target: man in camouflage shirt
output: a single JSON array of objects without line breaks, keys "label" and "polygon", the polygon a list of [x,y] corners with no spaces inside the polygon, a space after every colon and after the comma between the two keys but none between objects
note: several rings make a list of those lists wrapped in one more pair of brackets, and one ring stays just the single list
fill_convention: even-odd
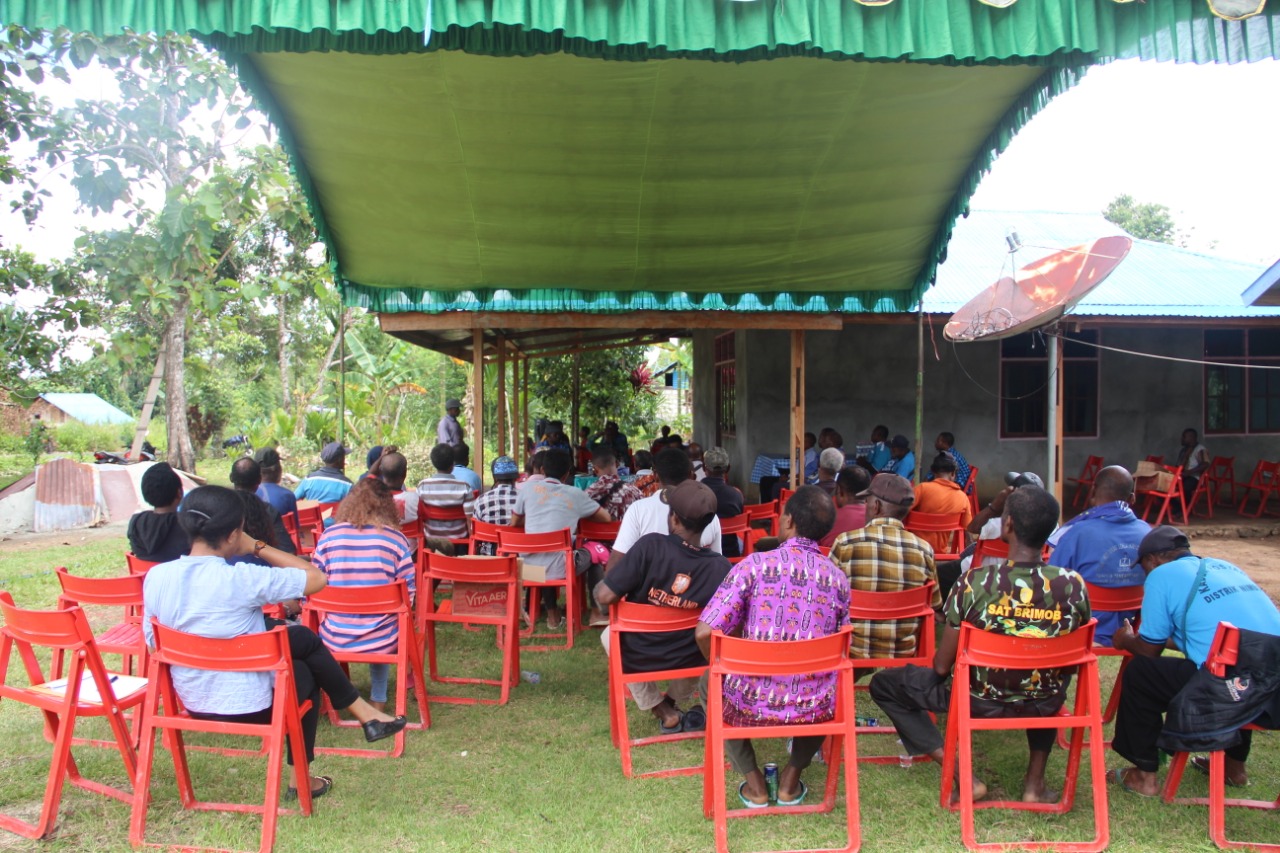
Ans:
[{"label": "man in camouflage shirt", "polygon": [[[960,624],[968,623],[987,630],[1015,636],[1052,637],[1071,632],[1089,621],[1090,613],[1083,579],[1074,571],[1041,564],[1041,549],[1058,522],[1060,508],[1055,498],[1040,487],[1027,486],[1009,494],[1004,507],[1001,538],[1009,544],[1009,559],[999,566],[973,567],[952,589],[943,608],[944,624],[932,668],[909,666],[881,671],[870,680],[870,695],[893,722],[907,752],[928,755],[941,765],[943,758],[943,740],[928,712],[946,712],[950,701],[952,671],[958,649]],[[1069,676],[1055,669],[993,670],[974,668],[969,688],[972,714],[982,717],[1052,716],[1062,707]],[[1046,793],[1044,775],[1056,733],[1054,729],[1031,729],[1026,732],[1030,752],[1022,799],[1027,802],[1049,801],[1054,796]],[[975,801],[986,795],[986,787],[976,776],[972,781]]]}]

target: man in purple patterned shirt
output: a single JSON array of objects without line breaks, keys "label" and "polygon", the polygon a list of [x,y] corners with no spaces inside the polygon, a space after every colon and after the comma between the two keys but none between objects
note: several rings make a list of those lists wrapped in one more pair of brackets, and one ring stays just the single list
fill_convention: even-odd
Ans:
[{"label": "man in purple patterned shirt", "polygon": [[[782,544],[773,551],[755,553],[734,566],[705,609],[695,633],[701,649],[709,656],[712,631],[754,640],[784,642],[822,637],[835,633],[848,623],[849,583],[844,573],[820,553],[818,542],[834,525],[835,508],[829,496],[817,486],[802,486],[787,503],[779,522]],[[723,686],[725,723],[742,726],[819,722],[833,718],[836,698],[836,677],[834,672],[784,678],[761,676],[726,676]],[[789,761],[780,774],[776,804],[786,806],[802,804],[808,789],[800,777],[825,739],[821,736],[795,737]],[[726,752],[735,770],[745,776],[738,793],[746,808],[763,808],[769,804],[766,784],[749,739],[726,741]]]}]

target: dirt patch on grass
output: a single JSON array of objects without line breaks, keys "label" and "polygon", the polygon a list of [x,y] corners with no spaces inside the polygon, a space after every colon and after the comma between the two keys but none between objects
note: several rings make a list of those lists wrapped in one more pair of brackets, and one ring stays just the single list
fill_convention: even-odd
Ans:
[{"label": "dirt patch on grass", "polygon": [[16,533],[0,538],[0,553],[32,551],[52,546],[80,546],[102,541],[120,542],[126,537],[127,521],[92,528],[36,533]]},{"label": "dirt patch on grass", "polygon": [[1192,549],[1197,555],[1221,559],[1240,567],[1280,605],[1280,537],[1273,536],[1265,538],[1240,538],[1196,537],[1192,543]]}]

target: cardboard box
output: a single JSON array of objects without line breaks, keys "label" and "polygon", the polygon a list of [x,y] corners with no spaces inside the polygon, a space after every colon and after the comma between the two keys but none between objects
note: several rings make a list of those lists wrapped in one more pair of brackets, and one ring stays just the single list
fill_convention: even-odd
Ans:
[{"label": "cardboard box", "polygon": [[465,615],[485,617],[501,617],[506,614],[508,586],[504,584],[485,584],[456,582],[454,586],[452,596],[452,610],[455,615]]},{"label": "cardboard box", "polygon": [[1167,492],[1173,487],[1173,473],[1166,471],[1161,471],[1153,476],[1143,476],[1135,477],[1135,492],[1141,492],[1156,491],[1163,492]]},{"label": "cardboard box", "polygon": [[519,561],[521,581],[528,582],[541,583],[547,580],[545,566],[534,564],[529,564],[521,559]]},{"label": "cardboard box", "polygon": [[1135,478],[1147,478],[1156,476],[1164,471],[1164,467],[1157,463],[1144,460],[1137,463],[1134,473]]}]

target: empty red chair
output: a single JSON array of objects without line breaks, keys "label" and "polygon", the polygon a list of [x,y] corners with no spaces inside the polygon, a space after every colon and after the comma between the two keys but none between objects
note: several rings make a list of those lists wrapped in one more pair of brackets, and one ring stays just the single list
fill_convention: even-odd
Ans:
[{"label": "empty red chair", "polygon": [[[1109,841],[1106,770],[1098,682],[1097,659],[1092,645],[1095,622],[1091,621],[1071,633],[1051,638],[1016,637],[985,631],[967,623],[961,625],[944,751],[940,800],[943,807],[960,810],[964,845],[971,850],[1003,850],[1013,847],[1094,853],[1105,849]],[[1031,728],[1073,728],[1067,762],[1065,782],[1058,803],[1025,803],[1020,800],[986,800],[975,803],[969,779],[973,776],[973,732],[991,730],[1023,730]],[[1073,710],[1049,717],[973,718],[969,690],[971,667],[1026,669],[1029,663],[1045,668],[1078,668]],[[978,843],[975,830],[975,810],[998,808],[1053,814],[1069,813],[1074,802],[1084,741],[1083,731],[1088,729],[1094,824],[1094,838],[1080,842],[1068,842],[1019,839],[1001,843]],[[959,765],[959,803],[950,804],[956,771],[957,749]]]},{"label": "empty red chair", "polygon": [[[1226,806],[1268,810],[1280,809],[1280,797],[1274,800],[1260,800],[1226,797],[1225,784],[1225,759],[1223,750],[1209,753],[1209,796],[1205,798],[1176,798],[1189,754],[1184,752],[1175,753],[1170,763],[1162,796],[1165,803],[1209,805],[1209,835],[1219,849],[1247,848],[1253,850],[1280,851],[1280,843],[1241,842],[1227,839],[1225,828]],[[1215,675],[1225,676],[1227,667],[1235,665],[1238,660],[1239,646],[1239,629],[1227,621],[1219,624],[1204,665]],[[1244,728],[1257,731],[1261,728],[1250,724]]]},{"label": "empty red chair", "polygon": [[1259,502],[1256,512],[1251,515],[1256,518],[1261,516],[1272,494],[1280,494],[1280,462],[1270,462],[1263,460],[1258,462],[1249,480],[1243,487],[1243,496],[1238,511],[1241,516],[1246,515],[1245,508],[1249,501],[1251,492],[1258,492]]},{"label": "empty red chair", "polygon": [[[431,531],[431,522],[456,522],[461,521],[469,523],[469,519],[465,512],[463,505],[449,506],[436,506],[423,502],[420,506],[420,522],[422,523],[424,536],[435,536]],[[470,552],[471,542],[470,533],[466,535],[446,537],[450,543],[454,544],[455,549],[464,549]]]},{"label": "empty red chair", "polygon": [[[861,843],[858,790],[853,666],[848,654],[851,631],[847,626],[839,632],[822,638],[789,642],[769,642],[727,637],[718,631],[712,633],[711,642],[708,715],[704,764],[704,816],[714,819],[716,851],[728,852],[727,818],[830,812],[834,809],[842,761],[844,772],[847,844],[838,851],[850,853],[859,849]],[[826,734],[831,738],[823,801],[798,806],[727,809],[724,741],[735,738],[777,738]],[[725,725],[722,681],[725,675],[789,676],[829,672],[838,673],[835,715],[829,722],[746,727]]]},{"label": "empty red chair", "polygon": [[[498,555],[503,556],[525,556],[535,553],[562,554],[565,562],[565,578],[540,581],[523,580],[524,587],[533,590],[549,587],[562,587],[565,591],[564,632],[536,633],[534,626],[522,633],[522,637],[550,639],[565,637],[564,646],[536,645],[526,646],[525,651],[548,651],[554,649],[572,649],[575,633],[581,631],[581,603],[578,599],[579,585],[576,581],[570,532],[567,528],[543,533],[528,533],[516,528],[500,528],[499,533]],[[541,606],[540,596],[535,592],[531,595],[530,614],[532,625],[536,626]]]},{"label": "empty red chair", "polygon": [[936,561],[958,560],[965,543],[965,529],[962,523],[963,513],[929,513],[910,510],[903,522],[904,528],[932,543],[935,537],[945,535],[947,544],[944,548],[934,547],[934,556]]},{"label": "empty red chair", "polygon": [[744,505],[744,511],[750,518],[753,526],[764,521],[766,533],[770,536],[778,537],[779,504],[777,500],[755,504]]},{"label": "empty red chair", "polygon": [[[498,699],[440,695],[434,692],[429,697],[430,701],[463,704],[506,704],[519,672],[520,577],[517,559],[513,556],[483,556],[451,557],[425,551],[419,563],[418,590],[428,590],[434,584],[445,581],[452,582],[454,598],[476,592],[488,599],[502,598],[502,613],[492,615],[470,612],[460,615],[456,614],[453,607],[438,609],[432,595],[419,594],[416,604],[416,619],[420,636],[425,641],[430,678],[433,682],[488,685],[499,687]],[[496,626],[498,645],[502,654],[501,676],[497,679],[449,676],[440,676],[438,669],[436,624],[441,622]]]},{"label": "empty red chair", "polygon": [[126,560],[128,573],[132,575],[145,575],[150,568],[158,564],[157,562],[144,560],[138,557],[131,552],[126,552]]},{"label": "empty red chair", "polygon": [[643,746],[705,737],[704,732],[681,732],[632,739],[629,732],[627,699],[629,695],[628,685],[633,683],[699,677],[707,670],[706,665],[655,671],[625,673],[622,657],[623,635],[630,633],[655,633],[695,629],[702,611],[680,609],[620,601],[610,607],[609,666],[609,692],[611,735],[615,746],[620,749],[623,774],[628,778],[654,778],[702,774],[703,764],[641,773],[633,773],[632,750]]},{"label": "empty red chair", "polygon": [[[118,609],[117,620],[94,638],[99,654],[120,654],[122,670],[132,674],[134,658],[140,659],[138,671],[145,672],[147,650],[141,629],[141,611],[143,603],[143,574],[104,578],[88,578],[72,575],[63,567],[55,571],[62,591],[58,598],[58,609],[68,609],[74,606],[97,606]],[[54,677],[60,677],[63,665],[63,655],[55,655],[53,662]]]},{"label": "empty red chair", "polygon": [[1166,490],[1151,489],[1138,492],[1137,497],[1143,500],[1141,516],[1145,521],[1152,508],[1159,503],[1159,509],[1154,519],[1150,522],[1154,528],[1174,519],[1172,511],[1175,507],[1180,509],[1184,526],[1188,522],[1187,503],[1182,478],[1182,466],[1163,466],[1173,479]]},{"label": "empty red chair", "polygon": [[1148,455],[1145,459],[1145,461],[1159,465],[1164,465],[1164,455]]},{"label": "empty red chair", "polygon": [[[918,620],[915,654],[910,656],[874,658],[850,657],[855,670],[900,667],[909,664],[932,666],[936,645],[935,613],[931,604],[935,584],[931,581],[920,587],[888,592],[875,592],[850,589],[850,619],[854,626],[854,636],[860,633],[858,622]],[[897,734],[892,725],[858,726],[858,734]],[[900,757],[895,755],[860,756],[859,761],[873,763],[899,763]],[[855,684],[855,691],[868,691],[868,684]],[[913,760],[927,761],[927,756],[916,756]]]},{"label": "empty red chair", "polygon": [[[10,815],[0,813],[0,827],[30,839],[46,838],[54,834],[64,783],[70,781],[75,786],[128,803],[134,799],[134,791],[115,788],[83,777],[71,753],[76,723],[79,717],[106,717],[114,739],[106,743],[119,750],[127,779],[134,780],[138,761],[123,712],[141,705],[145,694],[145,686],[115,695],[119,679],[105,669],[84,611],[77,607],[55,611],[31,611],[17,608],[8,592],[0,590],[0,611],[4,624],[0,628],[0,699],[10,699],[41,710],[46,728],[52,733],[54,746],[38,822],[30,823]],[[55,656],[68,655],[70,662],[65,679],[46,680],[38,662],[35,649],[46,649]],[[22,688],[10,675],[10,665],[15,649],[24,665],[29,685]],[[106,703],[100,697],[111,697]]]},{"label": "empty red chair", "polygon": [[[1234,475],[1234,465],[1235,457],[1219,457],[1213,459],[1208,470],[1202,475],[1201,480],[1205,481],[1210,492],[1210,502],[1222,505],[1234,505],[1237,488]],[[1222,486],[1227,486],[1227,496],[1224,501],[1221,496]]]},{"label": "empty red chair", "polygon": [[1087,505],[1090,494],[1091,495],[1096,477],[1104,465],[1104,460],[1102,456],[1089,455],[1078,478],[1068,478],[1068,482],[1072,482],[1077,484],[1075,493],[1072,502],[1073,507]]},{"label": "empty red chair", "polygon": [[[423,670],[420,639],[417,634],[407,586],[403,579],[391,583],[368,586],[344,586],[330,585],[306,598],[302,621],[318,635],[324,618],[329,614],[368,616],[392,615],[396,618],[398,638],[396,651],[376,653],[329,647],[335,659],[344,664],[356,663],[369,664],[381,663],[395,665],[395,716],[407,715],[408,690],[411,677],[419,712],[419,722],[410,724],[395,734],[390,752],[380,749],[317,747],[316,753],[372,758],[397,757],[403,755],[406,730],[430,728],[430,714],[422,676]],[[326,708],[332,725],[346,727],[359,727],[359,721],[341,719],[322,694],[322,708]]]},{"label": "empty red chair", "polygon": [[[282,771],[285,761],[285,739],[288,735],[293,764],[292,774],[302,814],[312,813],[311,784],[300,716],[311,706],[308,700],[300,708],[294,687],[293,668],[285,627],[226,639],[207,638],[170,629],[153,621],[155,648],[150,660],[149,680],[143,714],[142,743],[130,825],[130,843],[135,847],[145,846],[145,832],[157,730],[165,733],[165,743],[172,755],[180,801],[187,810],[263,814],[260,853],[269,853],[273,848],[278,818]],[[263,805],[198,801],[187,759],[183,733],[191,731],[262,738],[267,758],[266,794]],[[201,720],[182,712],[170,672],[173,666],[228,672],[267,672],[273,675],[272,722],[263,724]]]}]

